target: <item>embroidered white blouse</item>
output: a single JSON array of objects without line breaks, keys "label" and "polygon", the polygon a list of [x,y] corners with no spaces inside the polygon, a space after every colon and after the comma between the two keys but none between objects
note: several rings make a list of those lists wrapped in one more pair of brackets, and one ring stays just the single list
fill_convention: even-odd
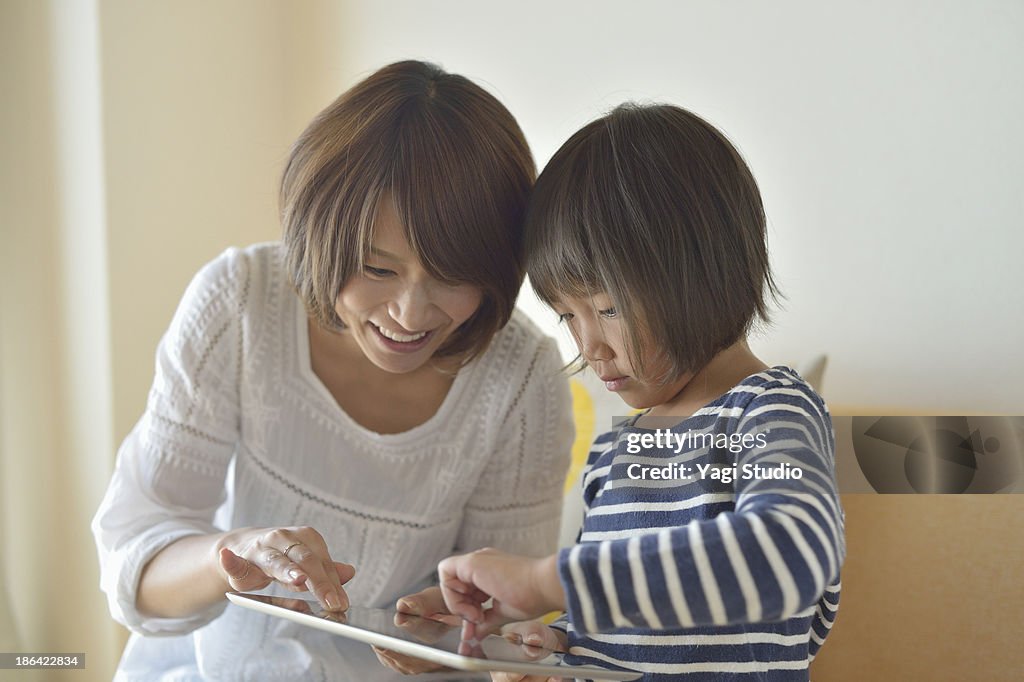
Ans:
[{"label": "embroidered white blouse", "polygon": [[140,571],[154,554],[179,537],[244,526],[309,525],[324,535],[335,559],[356,565],[357,576],[345,587],[353,604],[383,606],[427,583],[440,559],[456,552],[489,545],[534,556],[555,550],[564,480],[573,433],[568,388],[555,344],[518,310],[484,354],[461,370],[437,413],[423,424],[400,434],[382,435],[364,429],[345,414],[311,369],[305,309],[285,278],[280,243],[228,250],[201,270],[191,283],[157,352],[156,372],[145,413],[121,446],[113,478],[92,524],[101,562],[101,583],[114,617],[135,633],[125,653],[117,679],[373,679],[386,672],[363,646],[355,654],[333,637],[222,603],[189,619],[146,618],[134,608]]}]

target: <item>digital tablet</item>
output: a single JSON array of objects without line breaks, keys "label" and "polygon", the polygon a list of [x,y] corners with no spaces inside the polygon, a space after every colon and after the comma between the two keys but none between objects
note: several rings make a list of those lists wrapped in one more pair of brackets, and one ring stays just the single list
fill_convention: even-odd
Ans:
[{"label": "digital tablet", "polygon": [[540,675],[587,678],[595,680],[620,681],[635,680],[642,676],[640,672],[613,670],[591,666],[568,665],[562,662],[562,653],[516,643],[500,635],[490,635],[477,642],[462,641],[461,621],[455,616],[433,619],[401,614],[393,609],[377,609],[353,606],[344,612],[327,612],[316,603],[302,599],[233,592],[226,595],[233,604],[351,639],[436,663],[456,670],[485,672],[498,671]]}]

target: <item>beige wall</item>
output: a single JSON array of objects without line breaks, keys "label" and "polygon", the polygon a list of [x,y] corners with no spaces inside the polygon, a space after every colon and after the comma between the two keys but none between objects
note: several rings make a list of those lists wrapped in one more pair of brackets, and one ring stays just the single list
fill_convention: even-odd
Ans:
[{"label": "beige wall", "polygon": [[[90,674],[109,675],[119,644],[115,629],[102,616],[105,608],[95,587],[99,574],[86,524],[109,475],[108,454],[111,449],[109,337],[104,245],[103,184],[95,15],[89,3],[64,4],[55,12],[48,3],[9,2],[0,5],[2,114],[3,156],[0,166],[0,203],[3,207],[0,326],[0,464],[3,505],[0,574],[10,602],[0,601],[1,633],[16,642],[15,651],[87,652]],[[54,679],[60,675],[24,674],[24,679]]]},{"label": "beige wall", "polygon": [[109,272],[114,388],[114,432],[121,439],[141,413],[152,376],[154,350],[187,284],[198,269],[225,248],[278,238],[277,183],[290,145],[311,118],[349,84],[341,67],[336,27],[341,24],[340,3],[231,0],[140,3],[129,0],[107,0],[99,4],[104,143],[106,158]]},{"label": "beige wall", "polygon": [[116,435],[122,438],[141,413],[152,374],[154,349],[193,273],[229,245],[243,245],[278,237],[275,185],[292,133],[285,126],[287,95],[280,26],[285,15],[283,3],[218,2],[144,3],[117,0],[100,4],[103,119],[107,173],[107,225]]},{"label": "beige wall", "polygon": [[337,93],[335,84],[317,85],[319,70],[302,67],[324,53],[314,37],[330,11],[311,2],[295,9],[281,2],[169,2],[4,0],[0,5],[3,153],[0,182],[3,213],[0,333],[0,537],[4,551],[0,553],[0,638],[5,650],[88,652],[88,670],[67,679],[110,679],[125,633],[112,624],[98,589],[98,571],[88,523],[107,484],[116,446],[142,412],[152,375],[154,350],[193,272],[224,248],[277,238],[276,182],[290,143],[310,117]]},{"label": "beige wall", "polygon": [[866,495],[844,495],[848,556],[844,567],[841,606],[832,634],[811,668],[815,682],[923,680],[938,682],[960,682],[966,680],[1019,680],[1024,670],[1024,650],[1019,643],[1024,611],[1024,495]]}]

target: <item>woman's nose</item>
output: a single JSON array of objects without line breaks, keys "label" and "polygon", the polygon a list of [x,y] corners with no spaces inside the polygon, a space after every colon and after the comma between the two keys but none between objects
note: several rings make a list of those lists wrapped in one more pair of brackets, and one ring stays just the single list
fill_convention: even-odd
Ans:
[{"label": "woman's nose", "polygon": [[431,305],[429,294],[423,286],[417,284],[403,288],[388,304],[388,312],[392,319],[400,325],[408,332],[427,331]]}]

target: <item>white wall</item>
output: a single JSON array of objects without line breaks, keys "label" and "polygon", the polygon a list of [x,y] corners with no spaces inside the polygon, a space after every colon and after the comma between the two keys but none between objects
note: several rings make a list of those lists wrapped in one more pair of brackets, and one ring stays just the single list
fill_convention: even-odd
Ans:
[{"label": "white wall", "polygon": [[[563,140],[587,121],[625,99],[672,101],[690,107],[724,129],[745,154],[760,182],[768,210],[773,261],[787,300],[771,332],[753,342],[767,362],[796,362],[823,351],[830,354],[825,393],[833,406],[1020,413],[1024,365],[1014,353],[1024,339],[1023,293],[1012,267],[1024,244],[1018,225],[1024,202],[1017,187],[1024,165],[1024,132],[1012,123],[1024,116],[1024,93],[1011,85],[1024,66],[1024,5],[1012,0],[962,3],[921,0],[892,3],[738,2],[539,2],[532,0],[504,5],[448,0],[253,2],[235,0],[148,3],[108,0],[99,4],[109,238],[115,432],[120,438],[141,410],[152,372],[152,352],[191,273],[225,247],[277,236],[276,182],[289,145],[313,115],[347,87],[383,64],[410,57],[432,60],[489,86],[519,118],[541,167]],[[525,306],[550,325],[552,319],[524,296]]]},{"label": "white wall", "polygon": [[408,57],[429,59],[488,85],[518,117],[541,165],[576,128],[625,99],[670,101],[692,109],[723,129],[744,154],[759,180],[770,221],[770,245],[779,281],[788,299],[772,330],[753,345],[768,363],[798,360],[822,351],[830,354],[825,393],[832,405],[1019,414],[1023,409],[1024,287],[1021,282],[1024,151],[1024,90],[1018,86],[1024,63],[1024,4],[1014,0],[823,3],[806,0],[782,2],[557,2],[529,0],[498,6],[465,0],[347,2],[336,36],[339,70],[333,65],[309,65],[335,78],[339,90],[384,63]]}]

